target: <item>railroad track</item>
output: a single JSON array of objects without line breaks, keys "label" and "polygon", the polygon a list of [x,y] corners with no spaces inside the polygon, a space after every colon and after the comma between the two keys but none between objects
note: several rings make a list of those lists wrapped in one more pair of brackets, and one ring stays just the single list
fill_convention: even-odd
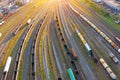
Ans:
[{"label": "railroad track", "polygon": [[[95,29],[96,32],[98,32],[100,36],[101,35],[113,48],[117,50],[119,54],[119,47],[108,36],[106,36],[106,34],[101,31],[97,27],[86,18],[85,17],[77,12],[76,10],[72,8],[72,7],[69,5],[71,8],[76,14],[80,15],[81,18],[83,18],[89,25],[92,26],[93,29]],[[99,57],[99,61],[101,62],[102,66],[105,68],[106,71],[106,70],[108,74],[112,79],[116,79],[117,78],[116,75],[114,74],[111,69],[108,69],[106,67],[104,67],[104,63],[108,64],[106,62],[105,63],[103,58],[103,63],[101,62],[101,57]],[[109,73],[110,71],[111,73]],[[108,68],[109,68],[109,67]]]},{"label": "railroad track", "polygon": [[[28,17],[27,18],[28,15],[27,15],[23,17],[22,15],[22,19],[20,19],[18,24],[12,25],[10,26],[13,26],[5,35],[0,42],[0,62],[3,60],[4,56],[4,49],[8,42],[8,40],[9,40],[13,37],[14,37],[16,32],[16,35],[19,30],[19,27],[20,29],[26,26],[28,25],[24,25],[24,26],[20,23],[23,23]],[[38,12],[38,10],[35,11],[36,10],[32,10],[35,12],[32,13]],[[37,9],[40,9],[42,7],[37,7]],[[29,15],[33,17],[33,14],[31,14]],[[26,10],[24,13],[26,13],[28,11]],[[28,8],[34,7],[35,6],[32,6]],[[21,25],[23,27],[20,28]]]},{"label": "railroad track", "polygon": [[[55,30],[56,24],[55,26],[55,21],[51,23],[51,27],[50,31],[52,32],[50,36],[51,36],[52,45],[51,43],[52,47],[51,45],[52,49],[54,58],[56,61],[55,62],[57,65],[57,69],[58,67],[57,72],[59,74],[57,74],[59,78],[63,79],[61,80],[67,79],[66,75],[63,75],[64,72],[65,74],[65,70],[62,69],[66,69],[66,68],[68,65],[67,66],[68,62],[66,65],[67,60],[65,56],[64,58],[64,54],[59,54],[61,53],[65,53],[61,51],[61,46],[58,41],[59,40],[57,36],[57,32]],[[64,62],[65,65],[62,64],[63,60]],[[58,66],[63,65],[60,67]],[[60,50],[57,49],[58,47],[59,49]],[[54,37],[53,38],[53,36],[54,36]],[[59,45],[60,45],[60,46],[59,47]],[[57,48],[56,49],[56,47],[57,47]],[[58,52],[60,53],[57,53]],[[60,59],[60,60],[59,61],[59,59]],[[61,68],[62,67],[64,68]]]},{"label": "railroad track", "polygon": [[[77,56],[74,50],[75,49],[71,49],[71,52],[70,50],[67,44],[66,45],[66,41],[63,36],[63,35],[59,26],[57,26],[59,32],[61,41],[62,41],[63,46],[65,50],[65,52],[67,55],[70,62],[70,64],[72,67],[73,71],[75,74],[76,79],[79,80],[84,80],[85,79],[85,75],[82,73],[81,75],[81,71],[80,73],[78,68],[79,67],[77,67],[75,62],[74,62],[77,58]],[[57,25],[59,24],[57,21]],[[58,19],[55,20],[58,21]],[[75,60],[74,61],[74,59],[75,59]]]},{"label": "railroad track", "polygon": [[[100,57],[99,55],[94,54],[94,51],[91,48],[85,39],[84,36],[80,33],[81,31],[79,31],[79,28],[76,27],[80,25],[76,23],[76,21],[74,19],[68,22],[69,24],[71,24],[70,27],[71,28],[71,31],[73,34],[77,34],[77,36],[79,37],[84,47],[85,47],[86,50],[86,49],[88,54],[91,58],[93,58],[94,61],[95,61],[96,64],[98,61],[97,59],[99,59]],[[75,16],[73,15],[71,15],[75,13],[71,11],[69,5],[66,5],[67,6],[68,10],[66,9],[67,12],[69,12],[71,19],[74,18]],[[74,15],[78,16],[77,14]],[[69,17],[69,16],[66,16]],[[72,24],[71,24],[72,23]]]},{"label": "railroad track", "polygon": [[13,73],[12,80],[16,80],[16,76],[18,72],[18,68],[20,63],[20,59],[23,47],[25,41],[31,28],[33,23],[31,23],[27,29],[25,31],[19,46],[18,50],[15,61],[14,70],[13,69],[14,72]]},{"label": "railroad track", "polygon": [[[13,75],[14,75],[12,79],[12,80],[16,80],[13,78],[17,77],[15,76],[17,72],[18,62],[19,64],[19,59],[22,47],[24,41],[26,37],[27,33],[31,27],[30,25],[25,31],[25,34],[23,36],[19,46],[17,54],[15,60],[14,70]],[[2,80],[5,80],[7,79],[7,77],[4,79]],[[9,65],[9,67],[10,67],[10,66]],[[4,77],[4,74],[3,75]]]},{"label": "railroad track", "polygon": [[[40,24],[41,26],[40,30],[39,31],[37,35],[39,35],[39,36],[37,36],[37,38],[36,38],[36,42],[35,42],[35,50],[34,50],[34,53],[37,53],[33,55],[35,56],[35,61],[36,63],[35,63],[36,67],[39,71],[41,71],[41,63],[40,63],[41,61],[40,61],[40,47],[42,47],[42,43],[41,42],[42,42],[41,39],[42,37],[41,37],[43,35],[44,27],[42,27],[43,26],[43,24]],[[40,75],[39,76],[36,76],[36,79],[42,80],[42,76]],[[40,72],[40,73],[42,73]],[[38,67],[38,68],[37,67]]]},{"label": "railroad track", "polygon": [[[30,78],[28,79],[31,80],[36,80],[36,75],[35,77],[36,71],[36,69],[35,62],[36,64],[35,59],[35,51],[36,53],[35,49],[37,38],[38,35],[40,30],[41,30],[42,25],[43,25],[47,15],[45,15],[37,24],[33,31],[29,40],[27,46],[29,46],[29,47],[25,49],[24,56],[25,57],[27,55],[26,52],[27,51],[29,50],[30,54],[29,52],[28,59],[25,59],[30,61],[26,64],[29,64],[29,66],[27,66],[24,68],[28,67],[29,69],[28,73],[30,74],[28,75],[27,73],[25,74],[23,73],[22,75],[26,77],[27,78]],[[24,62],[25,63],[24,65],[24,67],[26,63]],[[26,79],[24,77],[22,78]],[[27,75],[29,76],[27,77],[27,76]],[[31,44],[31,45],[30,46],[30,44]],[[24,70],[23,69],[23,71],[24,71]]]},{"label": "railroad track", "polygon": [[[36,72],[36,62],[35,58],[36,58],[35,54],[36,50],[35,51],[36,44],[36,40],[39,33],[40,32],[38,31],[43,29],[43,27],[40,27],[44,24],[44,20],[46,19],[47,14],[43,11],[47,10],[45,9],[42,11],[45,13],[45,17],[44,14],[43,13],[41,14],[40,11],[32,21],[34,22],[35,20],[39,20],[36,26],[33,30],[31,34],[30,38],[26,46],[28,46],[30,47],[26,47],[26,49],[24,51],[24,56],[20,58],[20,59],[24,58],[23,61],[24,59],[24,63],[23,64],[19,64],[19,66],[23,65],[24,69],[23,67],[22,74],[20,74],[19,72],[19,75],[17,73],[17,79],[18,77],[20,75],[22,75],[22,79],[24,79],[35,80],[36,78],[36,74],[35,76]],[[39,21],[40,15],[42,15],[43,15],[43,18],[40,20]],[[28,52],[29,50],[29,54],[28,56]],[[27,57],[28,58],[25,57],[26,55]],[[29,64],[29,66],[26,65]],[[20,68],[21,67],[17,68],[20,69]],[[46,9],[48,6],[47,4],[47,6]],[[25,47],[25,45],[23,46]],[[29,71],[26,71],[27,70]]]},{"label": "railroad track", "polygon": [[69,4],[70,8],[75,12],[77,13],[75,14],[77,14],[85,21],[98,33],[103,37],[106,41],[107,42],[119,53],[120,53],[120,49],[108,36],[103,32],[95,25],[91,22],[85,17],[77,11]]},{"label": "railroad track", "polygon": [[[22,49],[29,32],[30,32],[30,29],[32,28],[35,18],[38,17],[38,14],[31,23],[30,22],[28,23],[28,22],[26,23],[27,25],[26,26],[29,26],[24,31],[19,40],[18,40],[18,43],[16,45],[18,45],[19,46],[17,50],[17,54],[15,56],[13,56],[15,58],[15,63],[12,66],[14,67],[12,71],[12,74],[10,74],[12,78],[10,79],[15,80],[16,79],[16,76],[18,71],[18,67],[19,67],[18,65],[21,63],[19,61],[20,61],[21,51],[22,51]],[[17,34],[18,30],[21,28],[21,26],[16,29],[16,31],[13,33],[15,35]],[[30,23],[30,24],[29,24]],[[14,66],[13,66],[14,65]]]}]

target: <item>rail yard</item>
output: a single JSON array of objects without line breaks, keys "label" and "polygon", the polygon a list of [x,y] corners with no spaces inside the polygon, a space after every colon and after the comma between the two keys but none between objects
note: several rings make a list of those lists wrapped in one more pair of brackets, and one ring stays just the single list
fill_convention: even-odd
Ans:
[{"label": "rail yard", "polygon": [[22,7],[10,16],[4,19],[4,23],[0,25],[0,79],[3,80],[120,80],[120,31],[116,30],[109,26],[109,24],[103,21],[102,21],[101,17],[96,14],[92,13],[92,10],[87,7],[89,6],[83,6],[82,1],[84,0],[33,0]]}]

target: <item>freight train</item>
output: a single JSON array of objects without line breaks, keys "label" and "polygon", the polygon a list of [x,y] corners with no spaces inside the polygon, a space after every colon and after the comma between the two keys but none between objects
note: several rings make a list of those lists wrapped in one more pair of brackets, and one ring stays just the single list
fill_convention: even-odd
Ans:
[{"label": "freight train", "polygon": [[118,53],[120,53],[120,49],[108,36],[98,28],[86,18],[82,15],[80,14],[81,17],[90,25],[91,25],[92,28],[94,28],[94,30],[100,34],[112,47],[118,51]]},{"label": "freight train", "polygon": [[81,33],[76,29],[77,30],[75,30],[78,36],[81,40],[87,50],[89,54],[89,55],[93,57],[92,49],[90,47],[86,41]]},{"label": "freight train", "polygon": [[96,27],[98,26],[96,26],[85,17],[77,11],[69,4],[70,8],[77,14],[84,20],[97,32],[111,45],[115,50],[117,50],[118,53],[120,53],[120,49],[108,36],[98,28]]},{"label": "freight train", "polygon": [[109,75],[112,79],[112,80],[116,80],[118,78],[116,76],[107,64],[104,60],[103,58],[99,58],[101,59],[99,60],[102,65]]}]

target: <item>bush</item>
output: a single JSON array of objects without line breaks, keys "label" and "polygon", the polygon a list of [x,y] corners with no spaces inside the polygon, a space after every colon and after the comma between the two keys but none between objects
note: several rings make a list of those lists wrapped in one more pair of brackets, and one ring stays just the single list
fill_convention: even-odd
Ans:
[{"label": "bush", "polygon": [[15,4],[21,6],[23,5],[22,2],[18,1],[16,1]]}]

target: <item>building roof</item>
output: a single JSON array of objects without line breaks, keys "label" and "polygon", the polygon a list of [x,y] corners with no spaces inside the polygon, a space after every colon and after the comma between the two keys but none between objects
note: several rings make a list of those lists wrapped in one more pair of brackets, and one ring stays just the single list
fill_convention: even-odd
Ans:
[{"label": "building roof", "polygon": [[111,6],[120,8],[120,4],[118,2],[111,0],[103,0],[105,3]]}]

